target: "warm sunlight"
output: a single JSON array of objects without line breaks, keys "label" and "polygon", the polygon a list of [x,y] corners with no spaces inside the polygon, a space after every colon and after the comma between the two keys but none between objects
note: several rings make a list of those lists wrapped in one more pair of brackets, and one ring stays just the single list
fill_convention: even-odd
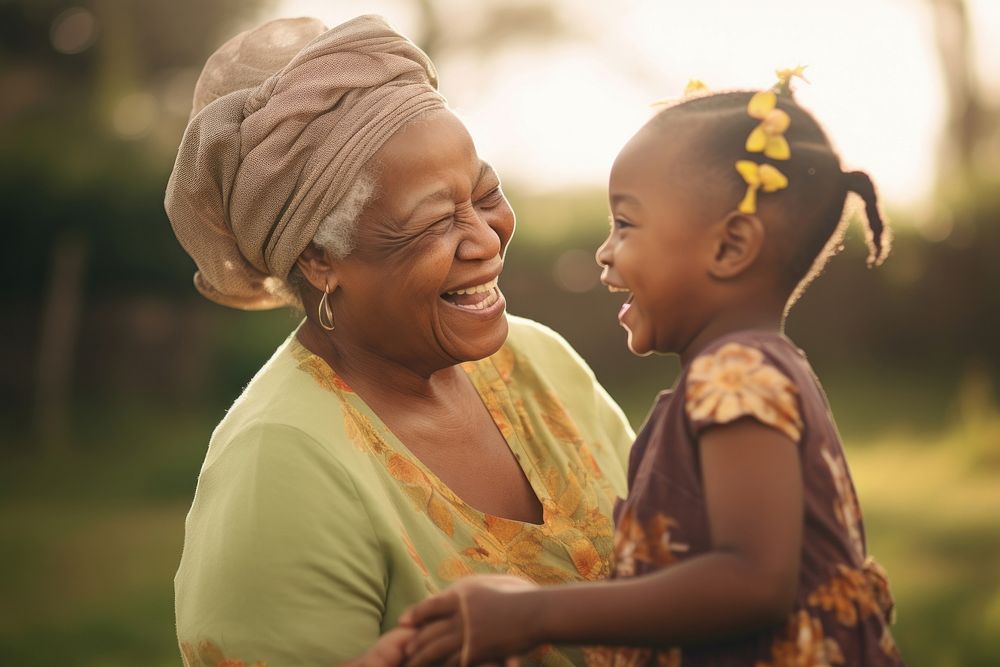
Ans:
[{"label": "warm sunlight", "polygon": [[[717,88],[769,86],[773,68],[806,63],[810,84],[799,87],[799,99],[816,113],[837,140],[847,164],[869,170],[895,205],[918,206],[932,182],[934,151],[944,111],[939,74],[929,31],[930,16],[899,0],[807,4],[788,0],[735,3],[720,0],[686,3],[635,0],[610,6],[582,9],[565,1],[563,12],[578,29],[573,38],[515,48],[512,55],[470,63],[439,57],[443,92],[466,119],[484,155],[495,163],[505,178],[539,190],[572,184],[601,184],[619,147],[650,113],[649,102],[679,94],[688,78],[699,78]],[[358,3],[336,6],[317,0],[286,0],[276,13],[283,15],[313,14],[333,25],[362,10]],[[385,15],[404,32],[415,30],[418,18],[407,4],[385,0],[366,4],[364,9]],[[455,3],[456,15],[477,11]]]}]

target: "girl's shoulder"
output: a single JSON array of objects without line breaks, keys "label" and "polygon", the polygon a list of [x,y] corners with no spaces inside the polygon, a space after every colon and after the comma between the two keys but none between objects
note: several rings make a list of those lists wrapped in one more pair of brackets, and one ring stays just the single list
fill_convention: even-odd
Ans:
[{"label": "girl's shoulder", "polygon": [[754,350],[763,355],[766,362],[776,366],[799,367],[810,368],[805,354],[795,343],[782,333],[759,330],[743,330],[734,332],[718,337],[707,345],[696,356],[694,361],[706,357],[719,356],[725,350],[727,354],[737,350]]},{"label": "girl's shoulder", "polygon": [[782,334],[759,331],[740,331],[720,337],[709,344],[684,368],[677,392],[684,402],[685,413],[695,434],[712,425],[724,424],[748,417],[780,431],[797,443],[803,438],[803,399],[812,400],[816,385],[814,376],[803,352]]}]

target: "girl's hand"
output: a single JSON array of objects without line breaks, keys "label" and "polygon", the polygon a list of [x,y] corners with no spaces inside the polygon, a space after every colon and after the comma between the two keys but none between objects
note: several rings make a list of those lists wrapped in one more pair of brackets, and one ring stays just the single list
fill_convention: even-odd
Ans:
[{"label": "girl's hand", "polygon": [[517,659],[510,657],[524,653],[539,644],[529,620],[534,616],[526,594],[538,588],[534,583],[517,577],[501,575],[484,575],[463,579],[442,594],[429,598],[407,610],[400,619],[400,625],[416,627],[416,635],[409,641],[407,667],[424,667],[441,663],[449,667],[467,667],[497,660],[507,660],[508,667],[517,664]]}]

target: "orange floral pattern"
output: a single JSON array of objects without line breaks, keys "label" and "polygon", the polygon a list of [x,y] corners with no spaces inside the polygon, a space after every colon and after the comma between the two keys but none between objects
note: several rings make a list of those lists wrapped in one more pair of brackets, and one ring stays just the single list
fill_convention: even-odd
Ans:
[{"label": "orange floral pattern", "polygon": [[637,575],[636,563],[644,563],[659,568],[675,563],[678,559],[677,554],[689,551],[689,545],[675,542],[672,538],[671,530],[678,528],[678,523],[673,519],[661,513],[656,513],[643,526],[635,517],[634,511],[626,511],[620,518],[618,528],[615,535],[614,558],[615,575],[619,577],[629,577]]},{"label": "orange floral pattern", "polygon": [[862,620],[873,616],[886,623],[892,623],[894,615],[894,602],[889,590],[887,577],[884,570],[874,559],[869,557],[860,569],[852,568],[842,564],[838,565],[836,575],[809,595],[807,600],[808,604],[828,612],[833,612],[838,622],[845,626],[855,626]]},{"label": "orange floral pattern", "polygon": [[798,389],[786,375],[765,361],[764,356],[758,349],[732,341],[713,352],[696,358],[691,365],[687,380],[686,407],[690,419],[697,422],[724,424],[748,416],[777,429],[796,442],[800,441],[803,426],[797,399]]},{"label": "orange floral pattern", "polygon": [[251,663],[226,657],[219,646],[209,641],[202,641],[196,647],[187,642],[180,642],[181,655],[184,667],[268,667],[264,661],[258,661]]},{"label": "orange floral pattern", "polygon": [[811,616],[803,609],[791,616],[786,625],[785,635],[776,639],[772,645],[772,658],[769,662],[757,661],[754,667],[829,667],[846,664],[840,645],[833,639],[825,636],[823,626],[819,619]]},{"label": "orange floral pattern", "polygon": [[587,667],[681,667],[682,663],[680,650],[676,648],[664,650],[659,650],[646,648],[601,646],[587,648],[584,653]]},{"label": "orange floral pattern", "polygon": [[[615,529],[606,509],[614,495],[581,432],[557,396],[543,386],[528,394],[532,410],[523,398],[513,396],[509,385],[521,361],[508,345],[486,360],[461,364],[470,375],[486,407],[505,440],[523,443],[532,468],[545,492],[538,494],[544,509],[544,524],[537,526],[486,515],[468,506],[403,448],[390,445],[393,437],[385,427],[359,409],[350,388],[327,364],[299,344],[293,352],[301,370],[311,374],[319,385],[337,395],[343,409],[346,434],[357,449],[376,457],[414,505],[449,539],[466,543],[436,565],[432,573],[446,583],[473,573],[510,573],[544,584],[551,584],[607,577],[610,573],[610,557]],[[552,462],[548,451],[532,451],[530,447],[544,430],[546,440],[562,443],[572,455],[561,467]],[[568,569],[545,554],[565,553],[574,568]],[[417,566],[427,572],[426,564],[421,560]],[[415,548],[409,554],[418,559]]]},{"label": "orange floral pattern", "polygon": [[843,456],[827,448],[823,448],[821,452],[823,459],[828,467],[836,489],[836,494],[833,500],[833,509],[837,520],[846,531],[855,555],[861,561],[864,557],[865,547],[862,535],[862,519],[861,510],[849,476],[846,461]]}]

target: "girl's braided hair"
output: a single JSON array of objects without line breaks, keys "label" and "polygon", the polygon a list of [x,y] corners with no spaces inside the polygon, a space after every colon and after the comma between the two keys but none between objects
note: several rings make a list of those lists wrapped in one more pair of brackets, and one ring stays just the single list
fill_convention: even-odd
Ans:
[{"label": "girl's braided hair", "polygon": [[746,184],[734,168],[735,161],[750,159],[775,166],[788,178],[788,188],[761,197],[762,218],[768,226],[783,225],[775,241],[784,260],[782,282],[790,289],[802,289],[822,268],[839,245],[849,193],[855,193],[863,201],[867,222],[868,262],[870,266],[881,264],[890,250],[891,236],[880,211],[875,187],[870,177],[862,171],[842,171],[840,158],[819,123],[788,94],[777,95],[777,108],[788,114],[791,122],[784,134],[790,148],[789,160],[775,160],[745,151],[746,138],[760,121],[747,113],[748,104],[756,91],[729,91],[702,94],[676,102],[660,112],[650,124],[665,130],[680,127],[689,138],[686,159],[698,169],[691,171],[699,178],[707,176],[719,189],[720,196],[730,197],[734,208]]}]

